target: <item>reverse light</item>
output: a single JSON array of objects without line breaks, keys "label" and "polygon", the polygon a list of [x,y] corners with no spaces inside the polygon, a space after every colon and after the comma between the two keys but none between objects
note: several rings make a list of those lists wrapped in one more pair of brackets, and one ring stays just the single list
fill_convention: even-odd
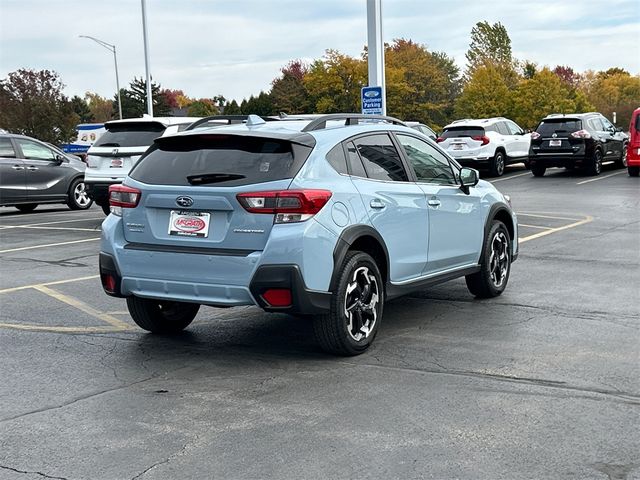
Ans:
[{"label": "reverse light", "polygon": [[481,141],[482,143],[481,145],[483,146],[489,143],[490,143],[490,139],[485,135],[481,135],[483,136],[475,136],[471,137],[473,141],[474,140],[477,141]]},{"label": "reverse light", "polygon": [[530,136],[532,140],[535,140],[540,138],[541,136],[539,133],[534,131],[535,132],[531,132]]},{"label": "reverse light", "polygon": [[122,208],[135,208],[139,203],[141,196],[141,191],[135,188],[119,184],[109,186],[109,202],[111,213],[118,216],[122,216]]},{"label": "reverse light", "polygon": [[237,198],[242,207],[250,213],[263,214],[275,214],[274,223],[278,224],[285,223],[294,223],[306,221],[321,210],[331,197],[332,192],[325,190],[316,190],[306,189],[304,190],[290,190],[243,193],[238,194]]},{"label": "reverse light", "polygon": [[572,133],[569,135],[574,138],[588,139],[592,137],[591,136],[589,132],[583,129]]}]

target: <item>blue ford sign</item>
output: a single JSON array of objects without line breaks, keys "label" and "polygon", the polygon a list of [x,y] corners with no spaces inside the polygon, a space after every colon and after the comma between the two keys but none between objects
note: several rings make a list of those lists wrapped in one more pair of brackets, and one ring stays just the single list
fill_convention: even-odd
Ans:
[{"label": "blue ford sign", "polygon": [[363,114],[379,115],[383,115],[383,110],[382,87],[378,86],[371,86],[367,87],[363,87],[361,91],[361,104],[362,108],[361,110]]}]

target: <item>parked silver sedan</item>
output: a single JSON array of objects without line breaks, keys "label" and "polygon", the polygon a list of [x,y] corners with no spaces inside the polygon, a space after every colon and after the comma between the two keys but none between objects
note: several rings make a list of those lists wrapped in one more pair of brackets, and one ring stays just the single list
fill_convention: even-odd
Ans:
[{"label": "parked silver sedan", "polygon": [[39,204],[52,203],[63,203],[73,210],[83,210],[91,207],[92,201],[87,195],[84,180],[85,164],[72,155],[68,155],[42,142],[27,136],[12,134],[0,134],[0,206],[14,206],[23,213],[33,211]]}]

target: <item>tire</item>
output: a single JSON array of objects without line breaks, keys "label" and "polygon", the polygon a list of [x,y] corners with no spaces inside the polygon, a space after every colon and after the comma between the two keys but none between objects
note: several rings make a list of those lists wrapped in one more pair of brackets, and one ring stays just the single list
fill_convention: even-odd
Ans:
[{"label": "tire", "polygon": [[640,174],[640,167],[636,166],[628,166],[628,172],[629,176],[634,177],[638,177]]},{"label": "tire", "polygon": [[621,168],[627,168],[628,164],[627,159],[628,150],[628,146],[624,144],[621,154],[620,158],[618,161],[618,166]]},{"label": "tire", "polygon": [[33,211],[37,208],[38,204],[22,204],[20,205],[15,205],[15,206],[20,212],[24,213],[28,213]]},{"label": "tire", "polygon": [[99,206],[100,206],[102,210],[105,215],[109,215],[110,213],[110,207],[108,203],[104,204],[100,204]]},{"label": "tire", "polygon": [[197,315],[200,305],[191,303],[154,300],[131,296],[127,298],[127,305],[130,315],[138,326],[145,330],[155,333],[165,334],[176,333],[186,328],[193,320]]},{"label": "tire", "polygon": [[546,171],[546,166],[535,165],[531,167],[531,171],[535,177],[542,177],[544,176]]},{"label": "tire", "polygon": [[596,176],[600,174],[602,169],[602,152],[597,148],[594,153],[591,161],[586,170],[587,174],[592,176]]},{"label": "tire", "polygon": [[511,240],[506,226],[500,221],[494,220],[486,238],[479,272],[466,276],[465,278],[468,289],[476,298],[492,298],[500,295],[505,289],[507,285],[510,273],[511,261]]},{"label": "tire", "polygon": [[85,210],[91,207],[93,200],[87,195],[86,185],[82,179],[77,179],[72,182],[68,194],[67,206],[72,210]]},{"label": "tire", "polygon": [[503,176],[506,162],[505,154],[501,151],[496,151],[495,155],[491,162],[490,169],[490,175],[496,177]]},{"label": "tire", "polygon": [[372,343],[377,333],[382,318],[384,303],[384,287],[383,280],[378,267],[374,259],[366,253],[358,251],[353,251],[348,253],[337,273],[337,279],[331,301],[330,313],[324,315],[316,316],[313,320],[314,332],[317,340],[322,349],[329,353],[344,356],[353,356],[363,353]]}]

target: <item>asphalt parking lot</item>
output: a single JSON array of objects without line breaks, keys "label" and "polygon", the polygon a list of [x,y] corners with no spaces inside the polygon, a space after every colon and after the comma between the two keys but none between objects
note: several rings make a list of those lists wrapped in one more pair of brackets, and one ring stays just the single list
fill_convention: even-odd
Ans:
[{"label": "asphalt parking lot", "polygon": [[135,327],[123,301],[103,295],[97,274],[100,223],[105,218],[98,207],[77,213],[57,206],[41,207],[29,215],[1,207],[0,211],[0,479],[313,478],[567,478],[640,479],[640,183],[622,170],[605,167],[600,177],[589,177],[555,168],[539,179],[517,165],[494,183],[511,196],[520,221],[521,252],[503,296],[478,302],[469,294],[462,279],[389,303],[378,338],[370,351],[354,359],[325,356],[314,343],[309,322],[282,315],[266,314],[255,308],[203,309],[190,329],[175,337],[152,336]]}]

